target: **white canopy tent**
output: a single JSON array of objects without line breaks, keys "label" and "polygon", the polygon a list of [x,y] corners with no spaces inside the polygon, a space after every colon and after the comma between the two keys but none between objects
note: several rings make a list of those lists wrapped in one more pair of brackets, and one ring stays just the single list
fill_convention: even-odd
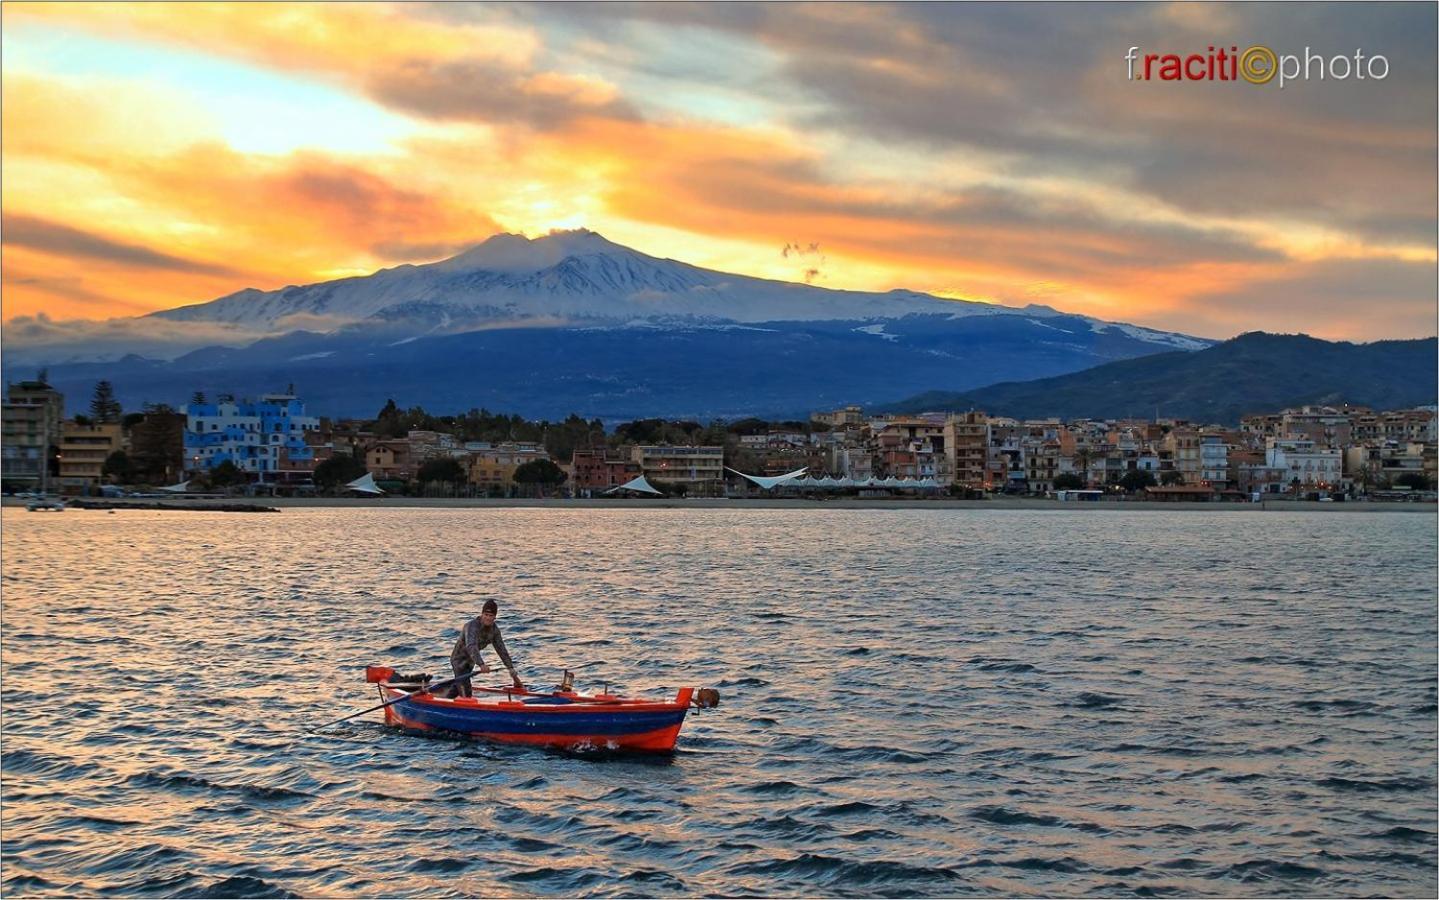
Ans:
[{"label": "white canopy tent", "polygon": [[646,493],[658,496],[662,496],[662,492],[650,485],[644,475],[640,475],[628,482],[610,489],[603,493],[610,494],[626,490],[642,493]]},{"label": "white canopy tent", "polygon": [[807,467],[802,468],[780,476],[755,476],[744,473],[729,467],[724,467],[729,471],[741,476],[764,490],[770,490],[777,486],[791,481],[800,477],[807,471]]},{"label": "white canopy tent", "polygon": [[378,488],[372,473],[367,472],[365,475],[347,484],[344,489],[365,494],[380,496],[386,492],[382,489]]}]

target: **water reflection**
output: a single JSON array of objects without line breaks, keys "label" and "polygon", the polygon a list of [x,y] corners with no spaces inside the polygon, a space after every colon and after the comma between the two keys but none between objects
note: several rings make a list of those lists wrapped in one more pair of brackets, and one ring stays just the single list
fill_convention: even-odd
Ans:
[{"label": "water reflection", "polygon": [[[4,890],[8,895],[217,893],[553,895],[1357,894],[1430,895],[1435,892],[1435,528],[1427,516],[1156,513],[1073,515],[1002,511],[436,510],[287,510],[280,518],[157,512],[40,517],[4,511]],[[581,684],[667,694],[683,684],[719,686],[725,706],[690,718],[672,761],[597,760],[403,735],[366,719],[314,736],[305,729],[372,702],[361,675],[366,663],[443,673],[455,630],[488,594],[500,597],[506,639],[525,677],[544,684],[582,663]]]}]

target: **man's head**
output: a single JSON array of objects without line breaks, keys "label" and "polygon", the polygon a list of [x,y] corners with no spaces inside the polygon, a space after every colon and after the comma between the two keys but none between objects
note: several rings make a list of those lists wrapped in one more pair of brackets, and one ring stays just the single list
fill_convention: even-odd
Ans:
[{"label": "man's head", "polygon": [[480,618],[483,625],[492,625],[496,620],[498,608],[496,601],[492,599],[487,599],[483,605]]}]

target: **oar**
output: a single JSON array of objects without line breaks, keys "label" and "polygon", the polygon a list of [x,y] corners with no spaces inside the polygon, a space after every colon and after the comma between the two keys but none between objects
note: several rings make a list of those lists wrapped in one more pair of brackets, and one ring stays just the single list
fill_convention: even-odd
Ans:
[{"label": "oar", "polygon": [[328,723],[309,729],[312,733],[362,715],[380,710],[418,694],[431,692],[436,688],[451,684],[473,676],[475,671],[470,672],[428,685],[418,690],[387,701],[378,705],[346,716]]},{"label": "oar", "polygon": [[[429,684],[419,689],[375,706],[310,729],[312,733],[359,716],[380,710],[418,694],[431,693],[436,689],[478,675],[477,669],[470,672],[441,681]],[[472,690],[481,692],[540,696],[556,696],[513,687],[507,688],[496,688],[472,686]]]}]

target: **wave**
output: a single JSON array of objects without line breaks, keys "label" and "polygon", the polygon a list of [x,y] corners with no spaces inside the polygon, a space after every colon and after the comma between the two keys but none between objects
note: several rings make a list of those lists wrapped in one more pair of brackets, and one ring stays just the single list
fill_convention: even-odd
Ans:
[{"label": "wave", "polygon": [[196,791],[238,794],[251,799],[266,801],[288,801],[313,799],[315,795],[287,788],[248,783],[228,784],[214,781],[198,775],[170,774],[145,772],[125,778],[125,785],[142,788],[155,788],[183,793]]},{"label": "wave", "polygon": [[251,876],[232,876],[193,891],[184,891],[185,895],[201,898],[294,898],[302,895],[288,891],[263,879]]},{"label": "wave", "polygon": [[917,893],[919,884],[952,883],[964,880],[965,876],[956,870],[938,866],[925,866],[886,860],[856,862],[818,854],[805,853],[786,859],[742,863],[726,869],[728,874],[743,876],[759,875],[782,879],[803,879],[827,886],[842,885],[848,888],[881,885],[892,891]]},{"label": "wave", "polygon": [[1316,781],[1319,786],[1334,790],[1352,792],[1399,792],[1424,790],[1433,786],[1435,782],[1427,778],[1401,778],[1370,780],[1352,779],[1333,776]]},{"label": "wave", "polygon": [[1014,810],[1001,806],[985,806],[971,810],[968,814],[969,818],[1000,825],[1013,825],[1066,828],[1093,833],[1110,833],[1108,829],[1093,823],[1073,821],[1050,815],[1034,814]]}]

